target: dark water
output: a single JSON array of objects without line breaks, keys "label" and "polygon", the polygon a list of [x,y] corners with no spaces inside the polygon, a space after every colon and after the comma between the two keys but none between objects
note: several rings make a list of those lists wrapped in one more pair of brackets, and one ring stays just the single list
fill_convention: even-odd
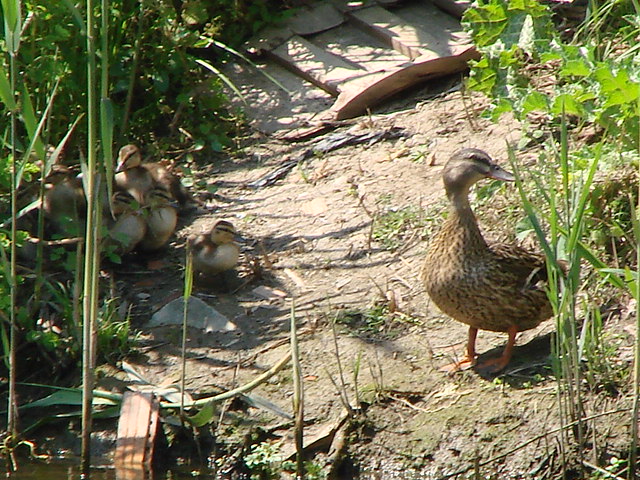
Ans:
[{"label": "dark water", "polygon": [[[23,460],[19,463],[19,469],[6,477],[15,480],[77,480],[82,478],[79,460],[58,460],[51,462]],[[92,480],[180,480],[204,478],[211,479],[215,478],[214,472],[196,472],[186,467],[178,470],[148,471],[124,471],[118,470],[111,466],[93,467],[88,477],[83,477]]]}]

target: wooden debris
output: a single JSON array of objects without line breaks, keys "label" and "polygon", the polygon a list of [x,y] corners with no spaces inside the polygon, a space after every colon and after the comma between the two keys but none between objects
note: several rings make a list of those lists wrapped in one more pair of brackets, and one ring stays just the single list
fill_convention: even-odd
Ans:
[{"label": "wooden debris", "polygon": [[[261,46],[262,53],[302,78],[337,98],[327,115],[322,115],[318,122],[324,126],[328,120],[342,120],[360,115],[386,99],[408,88],[431,79],[465,70],[469,59],[477,59],[479,55],[455,20],[442,13],[437,7],[428,2],[421,3],[416,11],[421,13],[414,24],[387,10],[384,4],[376,4],[370,1],[357,3],[335,1],[334,5],[322,4],[308,12],[310,21],[318,26],[300,27],[304,15],[289,23],[287,28],[298,35],[285,36],[280,43],[272,41],[274,37],[267,32]],[[304,39],[303,34],[324,30],[332,25],[341,25],[340,17],[348,19],[350,23],[370,36],[374,44],[376,39],[404,56],[384,60],[377,55],[341,57],[333,48],[314,43],[314,37],[308,35]],[[457,16],[466,6],[464,2],[449,0],[439,0],[438,6]],[[337,44],[340,37],[337,33]]]},{"label": "wooden debris", "polygon": [[431,0],[433,4],[440,8],[444,11],[448,13],[457,18],[461,18],[464,12],[471,6],[472,2],[465,0]]},{"label": "wooden debris", "polygon": [[252,292],[255,295],[259,297],[268,300],[281,299],[287,297],[287,293],[281,290],[276,289],[262,285],[253,289]]},{"label": "wooden debris", "polygon": [[301,8],[288,22],[289,28],[298,35],[309,35],[321,32],[341,25],[345,21],[343,16],[332,4],[323,2],[317,5],[312,8],[306,7]]},{"label": "wooden debris", "polygon": [[306,289],[307,285],[299,274],[293,270],[289,268],[284,268],[284,272],[299,288]]},{"label": "wooden debris", "polygon": [[158,428],[159,412],[159,403],[151,393],[129,392],[124,393],[118,426],[116,446],[114,461],[116,468],[124,470],[141,470],[150,468],[153,458],[154,444]]},{"label": "wooden debris", "polygon": [[275,49],[264,52],[272,59],[301,77],[334,96],[339,94],[338,85],[346,80],[354,78],[366,72],[346,62],[339,57],[328,52],[299,36],[295,36]]},{"label": "wooden debris", "polygon": [[447,54],[442,47],[446,44],[446,37],[440,37],[407,24],[402,19],[379,6],[368,8],[346,13],[350,21],[360,28],[407,57],[412,60],[423,55],[425,48],[433,49],[438,47],[442,52],[434,52],[436,56],[440,54]]},{"label": "wooden debris", "polygon": [[[333,444],[336,433],[347,424],[348,414],[345,410],[339,417],[331,422],[320,425],[309,426],[305,427],[304,446],[304,452],[307,453],[320,450],[328,450]],[[282,447],[282,455],[285,460],[291,459],[296,455],[296,450],[294,444],[288,444]]]}]

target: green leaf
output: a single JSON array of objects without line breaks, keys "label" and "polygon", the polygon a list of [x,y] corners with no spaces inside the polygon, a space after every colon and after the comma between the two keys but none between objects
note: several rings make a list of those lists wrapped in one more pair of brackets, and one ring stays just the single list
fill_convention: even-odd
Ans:
[{"label": "green leaf", "polygon": [[564,93],[566,94],[561,94],[555,97],[552,106],[551,111],[557,115],[561,115],[564,113],[573,115],[582,116],[584,112],[580,103],[576,101],[576,99],[573,95]]},{"label": "green leaf", "polygon": [[76,23],[80,29],[80,35],[83,36],[86,34],[86,27],[84,21],[83,15],[78,8],[73,2],[72,0],[63,0],[64,3],[70,11]]},{"label": "green leaf", "polygon": [[235,92],[238,97],[246,104],[246,100],[238,88],[233,84],[229,78],[224,75],[221,71],[209,63],[205,61],[200,59],[196,59],[196,63],[204,67],[213,73],[228,86],[231,90]]},{"label": "green leaf", "polygon": [[15,56],[19,48],[22,27],[21,10],[21,0],[1,0],[1,3],[3,12],[6,48],[10,54]]},{"label": "green leaf", "polygon": [[192,426],[197,427],[201,427],[210,423],[216,416],[216,410],[214,406],[213,402],[209,402],[196,414],[192,416],[187,416],[186,419]]},{"label": "green leaf", "polygon": [[537,91],[529,91],[522,102],[521,108],[525,114],[534,111],[541,111],[546,112],[549,108],[549,101],[547,96]]},{"label": "green leaf", "polygon": [[607,99],[604,103],[604,107],[629,104],[637,101],[640,96],[640,89],[639,85],[631,80],[627,71],[623,69],[614,74],[609,64],[604,64],[595,71],[595,77],[600,84],[601,91]]},{"label": "green leaf", "polygon": [[566,61],[560,71],[560,75],[564,77],[584,77],[589,76],[592,72],[592,70],[584,59],[571,59]]},{"label": "green leaf", "polygon": [[[22,117],[30,139],[33,139],[36,133],[38,123],[30,94],[25,83],[24,83],[23,88]],[[45,148],[43,142],[38,138],[34,144],[34,147],[39,158],[44,160],[45,156]]]},{"label": "green leaf", "polygon": [[[56,391],[46,397],[24,405],[20,408],[38,408],[65,405],[70,405],[75,406],[82,405],[82,391],[78,389],[78,390],[65,389]],[[115,401],[109,399],[98,397],[93,397],[93,405],[116,405]]]},{"label": "green leaf", "polygon": [[15,110],[17,106],[10,83],[8,74],[4,68],[2,62],[0,62],[0,100],[11,110]]}]

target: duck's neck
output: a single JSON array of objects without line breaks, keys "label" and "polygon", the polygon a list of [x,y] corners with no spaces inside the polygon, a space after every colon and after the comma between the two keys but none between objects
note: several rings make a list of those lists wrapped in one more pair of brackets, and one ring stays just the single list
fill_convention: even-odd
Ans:
[{"label": "duck's neck", "polygon": [[469,203],[468,195],[468,191],[456,193],[450,193],[449,198],[451,203],[449,215],[444,230],[448,231],[447,235],[451,235],[452,240],[458,238],[460,242],[460,246],[468,253],[488,247],[479,229],[475,215]]}]

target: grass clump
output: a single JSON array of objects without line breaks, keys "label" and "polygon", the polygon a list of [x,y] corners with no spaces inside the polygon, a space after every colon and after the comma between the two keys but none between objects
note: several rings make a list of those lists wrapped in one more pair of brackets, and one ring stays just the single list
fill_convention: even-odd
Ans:
[{"label": "grass clump", "polygon": [[[431,223],[422,208],[413,206],[400,207],[402,208],[390,207],[385,208],[375,216],[372,232],[372,238],[379,243],[384,250],[394,251],[407,243],[416,233],[425,231]],[[381,199],[383,205],[390,200]]]}]

